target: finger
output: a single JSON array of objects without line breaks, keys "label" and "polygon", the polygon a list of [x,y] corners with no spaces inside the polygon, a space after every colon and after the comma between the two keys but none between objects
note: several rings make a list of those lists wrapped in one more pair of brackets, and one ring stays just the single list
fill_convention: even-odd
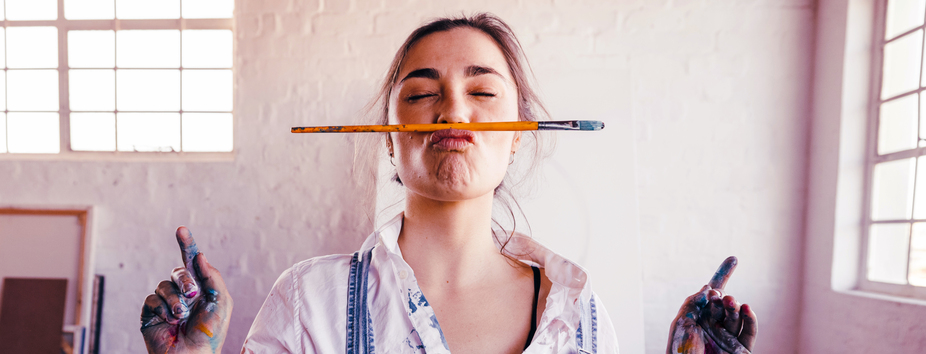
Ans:
[{"label": "finger", "polygon": [[168,308],[165,302],[161,298],[161,297],[155,294],[149,294],[146,298],[142,308],[140,319],[141,325],[141,330],[163,323],[168,322],[170,315],[168,315]]},{"label": "finger", "polygon": [[184,267],[176,267],[171,274],[171,279],[184,296],[188,298],[193,298],[199,293],[199,287],[194,278],[188,269]]},{"label": "finger", "polygon": [[184,266],[191,269],[192,262],[196,255],[200,253],[189,229],[184,226],[180,226],[176,232],[176,238],[180,248]]},{"label": "finger", "polygon": [[201,332],[211,339],[221,341],[227,331],[229,320],[233,305],[232,299],[229,295],[225,284],[218,270],[209,264],[204,254],[200,253],[194,260],[193,265],[197,274],[200,274],[202,295],[198,301],[199,309],[190,323],[191,327]]},{"label": "finger", "polygon": [[726,353],[739,354],[748,354],[751,352],[738,340],[739,339],[720,326],[715,324],[714,326],[710,326],[706,328],[702,326],[705,330],[710,338]]},{"label": "finger", "polygon": [[735,256],[731,256],[724,260],[708,284],[711,288],[716,289],[722,290],[725,286],[737,265],[738,261]]},{"label": "finger", "polygon": [[710,318],[709,318],[711,322],[719,323],[723,321],[724,317],[724,308],[722,300],[719,296],[713,295],[710,300],[708,308]]},{"label": "finger", "polygon": [[756,339],[758,323],[756,315],[748,304],[743,304],[740,309],[740,314],[743,323],[741,332],[738,338],[741,343],[749,350],[752,350]]},{"label": "finger", "polygon": [[728,331],[735,336],[739,335],[742,327],[742,321],[740,317],[740,306],[733,297],[728,295],[722,298],[724,313],[723,327]]},{"label": "finger", "polygon": [[179,319],[183,319],[189,316],[189,308],[174,283],[166,280],[159,283],[155,292],[166,304],[170,314],[175,318]]},{"label": "finger", "polygon": [[708,304],[710,297],[710,291],[713,289],[708,285],[704,285],[699,292],[689,297],[688,301],[692,302],[698,309],[702,308]]}]

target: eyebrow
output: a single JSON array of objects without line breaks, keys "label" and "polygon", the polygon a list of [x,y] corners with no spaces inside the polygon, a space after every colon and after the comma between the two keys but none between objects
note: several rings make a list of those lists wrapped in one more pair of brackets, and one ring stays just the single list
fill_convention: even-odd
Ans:
[{"label": "eyebrow", "polygon": [[469,77],[473,77],[481,75],[490,74],[498,75],[499,77],[503,76],[494,69],[490,67],[479,66],[477,65],[473,65],[465,68],[465,76]]},{"label": "eyebrow", "polygon": [[436,80],[440,77],[439,73],[435,69],[431,68],[425,68],[421,69],[418,69],[411,72],[403,78],[400,82],[403,82],[408,79],[413,78],[424,78]]},{"label": "eyebrow", "polygon": [[[423,78],[436,80],[440,78],[440,75],[438,71],[432,68],[425,68],[421,69],[417,69],[411,72],[401,79],[400,83],[411,78]],[[488,74],[493,74],[503,78],[501,74],[491,67],[472,65],[464,68],[464,73],[466,77],[473,77]]]}]

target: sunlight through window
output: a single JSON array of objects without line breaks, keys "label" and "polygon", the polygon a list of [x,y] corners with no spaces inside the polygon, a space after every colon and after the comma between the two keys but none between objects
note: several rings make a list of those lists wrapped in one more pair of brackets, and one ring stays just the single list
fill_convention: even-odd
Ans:
[{"label": "sunlight through window", "polygon": [[[0,28],[0,75],[0,111],[3,129],[0,133],[0,153],[61,153],[61,136],[71,144],[62,151],[228,152],[233,150],[233,26],[234,0],[63,0],[63,18],[58,18],[59,0],[0,0],[0,18],[7,19]],[[59,119],[66,119],[69,124],[61,127]]]},{"label": "sunlight through window", "polygon": [[68,63],[71,68],[115,68],[115,31],[109,30],[101,31],[68,31]]},{"label": "sunlight through window", "polygon": [[180,111],[180,70],[118,70],[116,74],[117,95],[116,103],[118,111]]},{"label": "sunlight through window", "polygon": [[57,31],[55,27],[10,27],[6,29],[6,57],[7,67],[12,68],[58,68],[57,42]]},{"label": "sunlight through window", "polygon": [[8,109],[11,111],[58,111],[58,72],[55,70],[7,70],[7,87]]},{"label": "sunlight through window", "polygon": [[233,143],[233,123],[232,114],[228,113],[184,113],[182,116],[183,146],[184,151],[232,151]]},{"label": "sunlight through window", "polygon": [[10,112],[7,116],[7,141],[9,152],[14,153],[58,153],[60,144],[59,131],[59,117],[58,113],[41,112]]},{"label": "sunlight through window", "polygon": [[79,113],[75,112],[70,114],[70,136],[72,149],[80,151],[114,151],[116,147],[116,136],[115,113]]},{"label": "sunlight through window", "polygon": [[116,32],[116,65],[121,68],[180,68],[180,30],[126,30]]},{"label": "sunlight through window", "polygon": [[0,111],[0,153],[7,153],[6,130],[6,114]]},{"label": "sunlight through window", "polygon": [[180,0],[116,0],[116,17],[120,19],[176,19],[180,17]]},{"label": "sunlight through window", "polygon": [[115,110],[115,71],[110,69],[84,70],[69,70],[69,98],[70,106],[72,111],[111,111]]},{"label": "sunlight through window", "polygon": [[234,10],[234,0],[183,0],[182,5],[182,16],[185,18],[231,18]]},{"label": "sunlight through window", "polygon": [[232,68],[232,53],[233,43],[232,32],[228,30],[184,30],[182,37],[182,51],[183,53],[182,64],[184,68]]},{"label": "sunlight through window", "polygon": [[868,191],[867,247],[861,250],[868,254],[865,264],[867,277],[859,283],[862,290],[894,291],[898,294],[914,294],[913,286],[926,286],[926,148],[926,67],[923,60],[926,50],[923,45],[926,13],[926,0],[889,0],[879,3],[884,7],[883,39],[875,43],[875,60],[880,59],[880,81],[873,82],[874,110],[871,120],[876,133],[867,160],[869,170]]},{"label": "sunlight through window", "polygon": [[23,20],[53,20],[57,19],[57,0],[5,0],[6,18],[8,20],[22,21]]},{"label": "sunlight through window", "polygon": [[119,138],[117,142],[118,151],[157,151],[161,152],[180,151],[180,113],[117,113],[117,134]]},{"label": "sunlight through window", "polygon": [[64,12],[65,18],[71,20],[80,19],[84,20],[91,19],[114,19],[115,11],[113,0],[64,0]]}]

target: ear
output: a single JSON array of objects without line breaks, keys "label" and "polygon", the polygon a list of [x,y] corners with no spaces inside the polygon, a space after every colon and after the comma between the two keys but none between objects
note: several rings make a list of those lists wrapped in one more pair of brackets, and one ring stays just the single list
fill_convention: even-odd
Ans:
[{"label": "ear", "polygon": [[391,135],[391,133],[387,133],[386,142],[387,149],[390,156],[393,156],[394,152],[392,140]]},{"label": "ear", "polygon": [[521,131],[516,131],[514,137],[512,144],[511,151],[513,153],[514,153],[520,148],[520,144],[522,133]]}]

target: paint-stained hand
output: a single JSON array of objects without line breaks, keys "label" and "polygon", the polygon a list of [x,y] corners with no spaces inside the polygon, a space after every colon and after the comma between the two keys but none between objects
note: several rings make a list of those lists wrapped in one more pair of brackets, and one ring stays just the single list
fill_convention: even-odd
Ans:
[{"label": "paint-stained hand", "polygon": [[170,281],[161,281],[154,292],[145,299],[141,314],[141,331],[149,353],[220,353],[227,331],[233,305],[224,282],[219,272],[209,264],[204,255],[200,253],[187,227],[179,227],[175,235],[180,246],[184,266],[173,269]]},{"label": "paint-stained hand", "polygon": [[690,296],[686,299],[671,326],[667,348],[667,354],[719,354],[723,353],[742,354],[750,353],[754,345],[757,332],[757,317],[748,304],[740,304],[731,296],[725,295],[723,290],[737,264],[737,258],[731,256],[723,262],[709,283],[697,293]]}]

